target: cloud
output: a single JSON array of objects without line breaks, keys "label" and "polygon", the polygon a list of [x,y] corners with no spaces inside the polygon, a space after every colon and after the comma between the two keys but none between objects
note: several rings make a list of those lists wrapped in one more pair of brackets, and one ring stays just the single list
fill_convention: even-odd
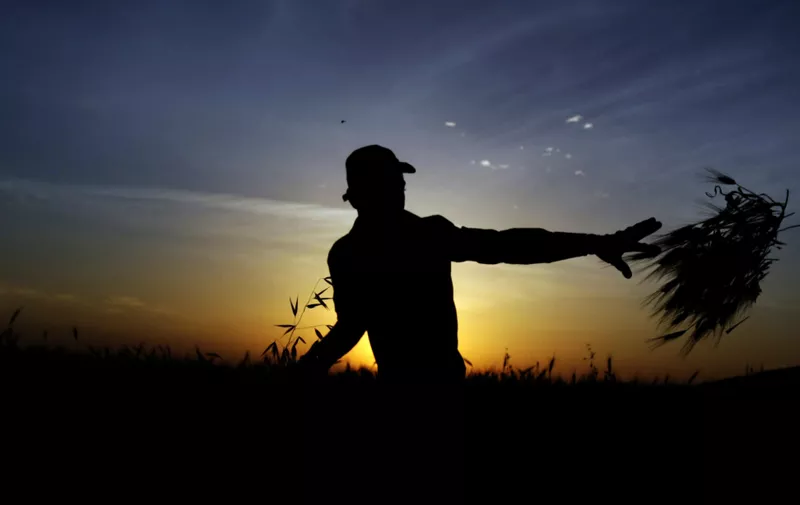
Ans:
[{"label": "cloud", "polygon": [[[287,257],[294,261],[313,255],[317,258],[352,226],[355,212],[352,208],[336,208],[310,203],[303,203],[229,194],[155,188],[63,185],[23,180],[8,180],[0,176],[0,200],[11,194],[37,194],[41,196],[37,205],[50,211],[81,218],[88,215],[102,219],[101,225],[134,230],[168,238],[168,247],[191,247],[197,251],[198,241],[206,245],[209,254],[226,256],[236,250],[238,254],[262,254]],[[163,247],[150,242],[147,247]]]},{"label": "cloud", "polygon": [[471,165],[475,165],[476,164],[476,160],[471,160],[470,163]]},{"label": "cloud", "polygon": [[520,145],[522,146],[519,146],[520,151],[521,150],[524,150],[524,146]]},{"label": "cloud", "polygon": [[175,315],[174,311],[166,308],[150,304],[136,297],[125,295],[111,296],[98,298],[79,296],[73,293],[59,292],[55,293],[23,286],[9,286],[0,282],[0,295],[12,296],[16,299],[21,298],[35,299],[39,301],[72,307],[81,307],[93,309],[102,308],[106,313],[119,314],[129,311],[145,312],[155,315]]},{"label": "cloud", "polygon": [[570,117],[566,120],[566,123],[576,123],[580,122],[583,118],[583,116],[579,115],[575,115]]},{"label": "cloud", "polygon": [[593,123],[585,123],[583,127],[585,129],[592,129],[594,127]]},{"label": "cloud", "polygon": [[124,308],[132,308],[136,309],[143,308],[147,305],[136,297],[126,296],[111,296],[106,300],[107,304],[117,307]]},{"label": "cloud", "polygon": [[492,163],[488,160],[481,160],[479,164],[483,167],[489,168],[493,170],[497,170],[508,169],[510,165],[506,164],[500,164],[496,165]]},{"label": "cloud", "polygon": [[134,296],[119,295],[117,296],[111,296],[106,299],[107,311],[111,313],[120,313],[128,310],[143,311],[155,314],[160,314],[164,315],[173,313],[168,309],[152,305]]},{"label": "cloud", "polygon": [[571,159],[572,158],[572,154],[568,153],[566,153],[564,157],[567,159]]},{"label": "cloud", "polygon": [[542,156],[550,156],[553,154],[554,148],[555,147],[546,147],[543,153],[542,152]]},{"label": "cloud", "polygon": [[460,135],[461,137],[465,137],[465,132],[461,132]]},{"label": "cloud", "polygon": [[105,306],[108,313],[120,313],[130,310],[146,311],[155,314],[173,314],[170,310],[147,303],[136,297],[123,295],[117,296],[110,296],[100,300],[82,297],[71,293],[54,293],[22,286],[11,286],[0,284],[0,295],[11,295],[17,298],[33,298],[41,301],[54,302],[60,304],[67,304],[71,306],[78,306],[97,307],[99,301]]},{"label": "cloud", "polygon": [[74,304],[83,303],[80,297],[71,293],[54,293],[24,286],[16,286],[5,284],[0,281],[0,295],[10,295],[16,298],[28,298],[53,302],[67,304]]},{"label": "cloud", "polygon": [[78,202],[83,202],[89,197],[104,198],[116,201],[151,201],[201,207],[213,210],[220,210],[268,216],[292,218],[317,222],[333,222],[339,224],[352,222],[353,214],[350,210],[327,207],[315,204],[302,203],[219,193],[209,193],[174,189],[78,185],[65,185],[17,179],[0,180],[0,193],[23,195],[32,195],[40,199],[58,203],[72,204]]},{"label": "cloud", "polygon": [[577,170],[573,173],[577,176],[584,176],[586,175],[584,171],[580,170]]},{"label": "cloud", "polygon": [[25,287],[15,288],[10,290],[11,293],[20,296],[24,297],[37,298],[42,298],[47,296],[46,294],[41,292],[38,290]]},{"label": "cloud", "polygon": [[445,121],[445,126],[452,128],[456,126],[456,124],[455,122],[447,121],[446,123]]}]

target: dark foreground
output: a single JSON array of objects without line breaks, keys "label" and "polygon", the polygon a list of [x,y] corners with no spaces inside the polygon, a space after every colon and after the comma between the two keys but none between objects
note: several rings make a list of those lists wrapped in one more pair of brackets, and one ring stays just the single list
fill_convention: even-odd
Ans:
[{"label": "dark foreground", "polygon": [[314,382],[300,380],[283,368],[246,365],[224,368],[200,361],[107,359],[17,350],[0,353],[2,388],[3,472],[7,495],[19,486],[28,502],[47,494],[60,500],[113,501],[139,493],[154,501],[219,497],[229,503],[245,497],[265,502],[480,503],[595,500],[621,502],[719,502],[789,498],[798,466],[797,370],[768,372],[740,379],[693,386],[638,384],[584,379],[572,384],[545,377],[472,377],[458,390],[419,386],[389,391],[379,386],[371,375],[354,372]]}]

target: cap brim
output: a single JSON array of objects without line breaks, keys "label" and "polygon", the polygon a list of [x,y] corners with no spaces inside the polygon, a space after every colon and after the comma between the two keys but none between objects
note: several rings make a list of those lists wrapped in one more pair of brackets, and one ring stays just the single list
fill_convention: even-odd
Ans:
[{"label": "cap brim", "polygon": [[400,162],[399,164],[402,173],[414,174],[416,171],[415,167],[410,164],[406,162]]}]

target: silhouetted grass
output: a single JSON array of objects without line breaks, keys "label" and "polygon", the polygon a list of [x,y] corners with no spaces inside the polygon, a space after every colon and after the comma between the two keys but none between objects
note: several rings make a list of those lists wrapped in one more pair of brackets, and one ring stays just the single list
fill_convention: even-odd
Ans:
[{"label": "silhouetted grass", "polygon": [[[717,342],[748,319],[744,315],[756,302],[761,293],[761,283],[768,274],[771,266],[778,259],[770,256],[773,248],[779,249],[786,244],[779,240],[779,234],[800,225],[782,227],[783,220],[794,214],[786,212],[790,193],[787,189],[784,201],[777,201],[765,193],[758,194],[740,185],[731,177],[715,170],[709,170],[707,181],[715,184],[714,193],[705,193],[710,199],[720,195],[726,200],[725,208],[707,202],[710,216],[705,219],[676,229],[658,238],[654,243],[663,251],[655,258],[643,253],[633,254],[627,259],[645,263],[645,269],[651,270],[646,279],[661,282],[661,286],[645,299],[645,303],[652,306],[654,316],[658,316],[660,324],[671,330],[678,330],[650,340],[654,348],[685,336],[682,354],[687,355],[700,340],[716,336]],[[725,191],[723,187],[736,187]]]},{"label": "silhouetted grass", "polygon": [[[740,467],[748,437],[766,414],[772,434],[779,426],[771,420],[789,418],[783,410],[763,407],[764,388],[748,393],[748,385],[769,372],[738,381],[694,385],[697,373],[683,380],[624,381],[615,373],[611,356],[598,366],[594,349],[587,347],[586,369],[565,378],[555,375],[556,357],[522,369],[514,366],[508,352],[500,370],[471,370],[462,389],[442,392],[422,386],[407,394],[381,390],[371,369],[351,368],[308,383],[294,373],[301,331],[317,333],[318,327],[301,329],[302,312],[295,298],[291,304],[297,316],[285,342],[274,342],[258,358],[248,353],[233,360],[202,349],[179,355],[167,346],[122,346],[116,349],[82,346],[78,328],[67,335],[42,334],[29,340],[15,331],[14,324],[25,313],[16,312],[0,335],[0,381],[5,429],[4,456],[39,481],[52,474],[72,475],[72,485],[95,487],[123,476],[126,486],[163,486],[165,481],[185,482],[189,488],[207,490],[222,482],[253,489],[255,494],[283,503],[301,502],[314,492],[322,494],[308,503],[343,493],[380,497],[406,490],[424,494],[421,463],[438,474],[457,472],[470,503],[484,503],[510,489],[522,496],[567,496],[560,482],[571,481],[569,495],[594,495],[601,488],[616,496],[640,496],[657,488],[660,497],[702,492],[703,480],[676,478],[676,468],[690,467],[719,481],[734,461]],[[80,348],[72,351],[55,344],[64,337]],[[761,460],[747,456],[743,464]]]},{"label": "silhouetted grass", "polygon": [[[120,370],[143,372],[169,371],[175,373],[208,375],[224,379],[237,377],[236,382],[247,381],[267,386],[273,383],[283,383],[302,379],[295,372],[299,357],[298,344],[307,342],[297,332],[310,329],[318,340],[325,338],[319,328],[331,325],[301,326],[303,311],[299,310],[297,302],[289,300],[295,320],[292,324],[277,325],[287,330],[283,335],[289,339],[282,343],[280,338],[270,343],[255,360],[249,350],[236,359],[226,359],[216,352],[204,351],[196,346],[194,351],[178,355],[167,345],[123,345],[116,348],[105,347],[99,348],[88,344],[77,349],[69,349],[54,344],[53,335],[45,331],[38,342],[33,339],[27,340],[13,328],[22,312],[21,308],[13,312],[6,327],[0,334],[0,364],[6,372],[12,369],[37,370],[46,373],[67,369]],[[465,359],[470,366],[466,380],[468,384],[492,384],[526,388],[588,384],[641,386],[692,384],[700,374],[699,370],[681,382],[670,382],[669,377],[647,383],[636,379],[628,381],[619,378],[614,369],[612,355],[607,356],[602,372],[595,364],[596,354],[591,345],[587,344],[586,369],[579,373],[575,371],[566,379],[553,373],[557,361],[554,355],[543,364],[539,362],[527,367],[514,367],[507,349],[500,370],[489,369],[477,370]],[[328,374],[329,381],[372,383],[376,378],[375,369],[363,366],[352,367],[348,362],[343,369]],[[72,328],[70,338],[79,341],[79,328]],[[312,293],[310,300],[322,298],[324,291]],[[749,373],[755,371],[748,365]]]}]

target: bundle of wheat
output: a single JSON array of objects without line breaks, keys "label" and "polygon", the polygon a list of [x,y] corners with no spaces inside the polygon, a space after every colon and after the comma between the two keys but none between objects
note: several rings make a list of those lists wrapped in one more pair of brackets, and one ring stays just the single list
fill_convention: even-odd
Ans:
[{"label": "bundle of wheat", "polygon": [[[710,168],[707,181],[715,184],[714,193],[705,193],[710,199],[723,196],[727,204],[723,208],[713,203],[705,204],[711,212],[709,217],[699,222],[681,227],[658,237],[654,243],[661,248],[661,253],[655,257],[640,253],[632,254],[627,259],[644,265],[643,270],[651,270],[645,279],[662,283],[660,288],[644,299],[644,305],[653,307],[653,316],[658,316],[660,326],[673,330],[684,326],[684,329],[648,340],[655,348],[688,334],[681,353],[687,355],[698,342],[708,337],[716,337],[717,344],[722,336],[731,332],[750,316],[743,317],[761,294],[760,282],[767,276],[771,265],[778,259],[768,256],[774,247],[780,249],[785,244],[778,239],[779,233],[799,225],[781,228],[782,221],[794,213],[786,214],[789,194],[788,189],[784,201],[777,201],[764,193],[758,194],[741,186],[731,177]],[[722,187],[736,186],[726,192]]]}]

